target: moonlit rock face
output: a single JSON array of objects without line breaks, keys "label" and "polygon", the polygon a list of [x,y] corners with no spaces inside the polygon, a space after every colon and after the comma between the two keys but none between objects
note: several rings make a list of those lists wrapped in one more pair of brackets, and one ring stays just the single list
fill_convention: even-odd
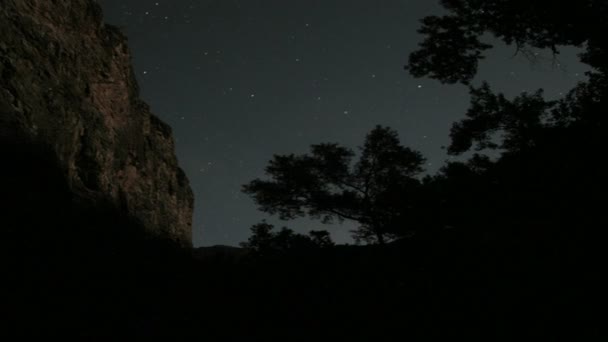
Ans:
[{"label": "moonlit rock face", "polygon": [[174,150],[174,143],[170,127],[151,114],[147,105],[139,99],[139,91],[132,69],[125,37],[115,28],[103,24],[101,11],[97,3],[91,0],[1,0],[0,12],[0,141],[16,141],[50,147],[76,199],[110,202],[119,210],[140,221],[150,233],[173,240],[184,246],[191,246],[193,197],[188,180],[178,165]]}]

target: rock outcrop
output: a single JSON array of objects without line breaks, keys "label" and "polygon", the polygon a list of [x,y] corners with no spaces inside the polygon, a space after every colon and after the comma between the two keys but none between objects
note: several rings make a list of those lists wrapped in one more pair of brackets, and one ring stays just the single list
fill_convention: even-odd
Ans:
[{"label": "rock outcrop", "polygon": [[139,97],[125,36],[116,28],[103,23],[101,9],[94,0],[0,0],[0,144],[39,146],[55,161],[74,201],[94,205],[98,202],[109,203],[122,215],[126,215],[140,222],[146,231],[152,235],[170,239],[184,246],[190,246],[193,198],[187,177],[178,166],[170,127],[150,113],[149,108]]}]

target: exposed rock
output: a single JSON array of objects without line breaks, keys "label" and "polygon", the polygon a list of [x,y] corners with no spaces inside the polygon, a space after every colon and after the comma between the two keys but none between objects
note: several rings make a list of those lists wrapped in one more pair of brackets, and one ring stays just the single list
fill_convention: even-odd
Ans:
[{"label": "exposed rock", "polygon": [[0,5],[0,143],[21,144],[41,146],[50,153],[57,163],[75,201],[93,204],[99,202],[110,203],[119,211],[137,220],[153,235],[168,238],[185,246],[191,246],[191,225],[193,206],[193,195],[184,172],[178,167],[171,130],[169,126],[150,113],[149,107],[140,99],[125,38],[117,28],[104,24],[100,7],[94,0],[1,0]]}]

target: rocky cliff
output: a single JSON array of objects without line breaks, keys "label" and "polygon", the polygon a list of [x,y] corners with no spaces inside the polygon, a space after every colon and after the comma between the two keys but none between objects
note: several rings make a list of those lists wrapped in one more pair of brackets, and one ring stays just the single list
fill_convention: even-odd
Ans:
[{"label": "rocky cliff", "polygon": [[[117,28],[104,24],[100,7],[94,0],[0,0],[0,144],[7,146],[38,146],[53,160],[68,188],[73,202],[94,204],[109,203],[122,214],[139,221],[148,233],[175,241],[184,246],[191,246],[191,222],[193,207],[193,196],[184,172],[178,167],[171,130],[169,126],[150,113],[148,106],[140,99],[125,38]],[[35,177],[44,177],[46,170],[36,170]]]}]

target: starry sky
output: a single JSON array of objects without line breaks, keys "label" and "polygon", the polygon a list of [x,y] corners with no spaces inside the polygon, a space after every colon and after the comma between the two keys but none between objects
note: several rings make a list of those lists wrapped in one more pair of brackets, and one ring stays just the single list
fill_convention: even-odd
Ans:
[{"label": "starry sky", "polygon": [[[415,50],[421,38],[416,31],[423,16],[443,13],[437,1],[425,0],[144,0],[98,0],[104,10],[106,22],[120,27],[128,37],[142,98],[150,104],[154,113],[173,127],[180,164],[189,177],[196,198],[193,233],[194,246],[235,245],[249,237],[249,226],[263,220],[304,233],[312,229],[328,229],[337,243],[350,243],[350,223],[328,227],[307,219],[283,222],[259,212],[251,199],[240,192],[241,185],[263,175],[264,167],[274,154],[304,153],[312,143],[335,142],[354,148],[361,144],[366,134],[377,124],[390,126],[398,131],[403,144],[421,151],[428,159],[427,171],[435,172],[448,157],[442,147],[449,144],[448,132],[453,122],[463,118],[469,102],[468,89],[461,85],[443,85],[434,80],[412,78],[403,68],[409,53]],[[548,52],[540,51],[534,61],[514,54],[515,49],[488,38],[496,46],[481,65],[475,84],[487,80],[493,88],[510,96],[543,87],[547,98],[558,98],[584,78],[585,66],[579,63],[576,49],[564,49],[555,61]]]}]

